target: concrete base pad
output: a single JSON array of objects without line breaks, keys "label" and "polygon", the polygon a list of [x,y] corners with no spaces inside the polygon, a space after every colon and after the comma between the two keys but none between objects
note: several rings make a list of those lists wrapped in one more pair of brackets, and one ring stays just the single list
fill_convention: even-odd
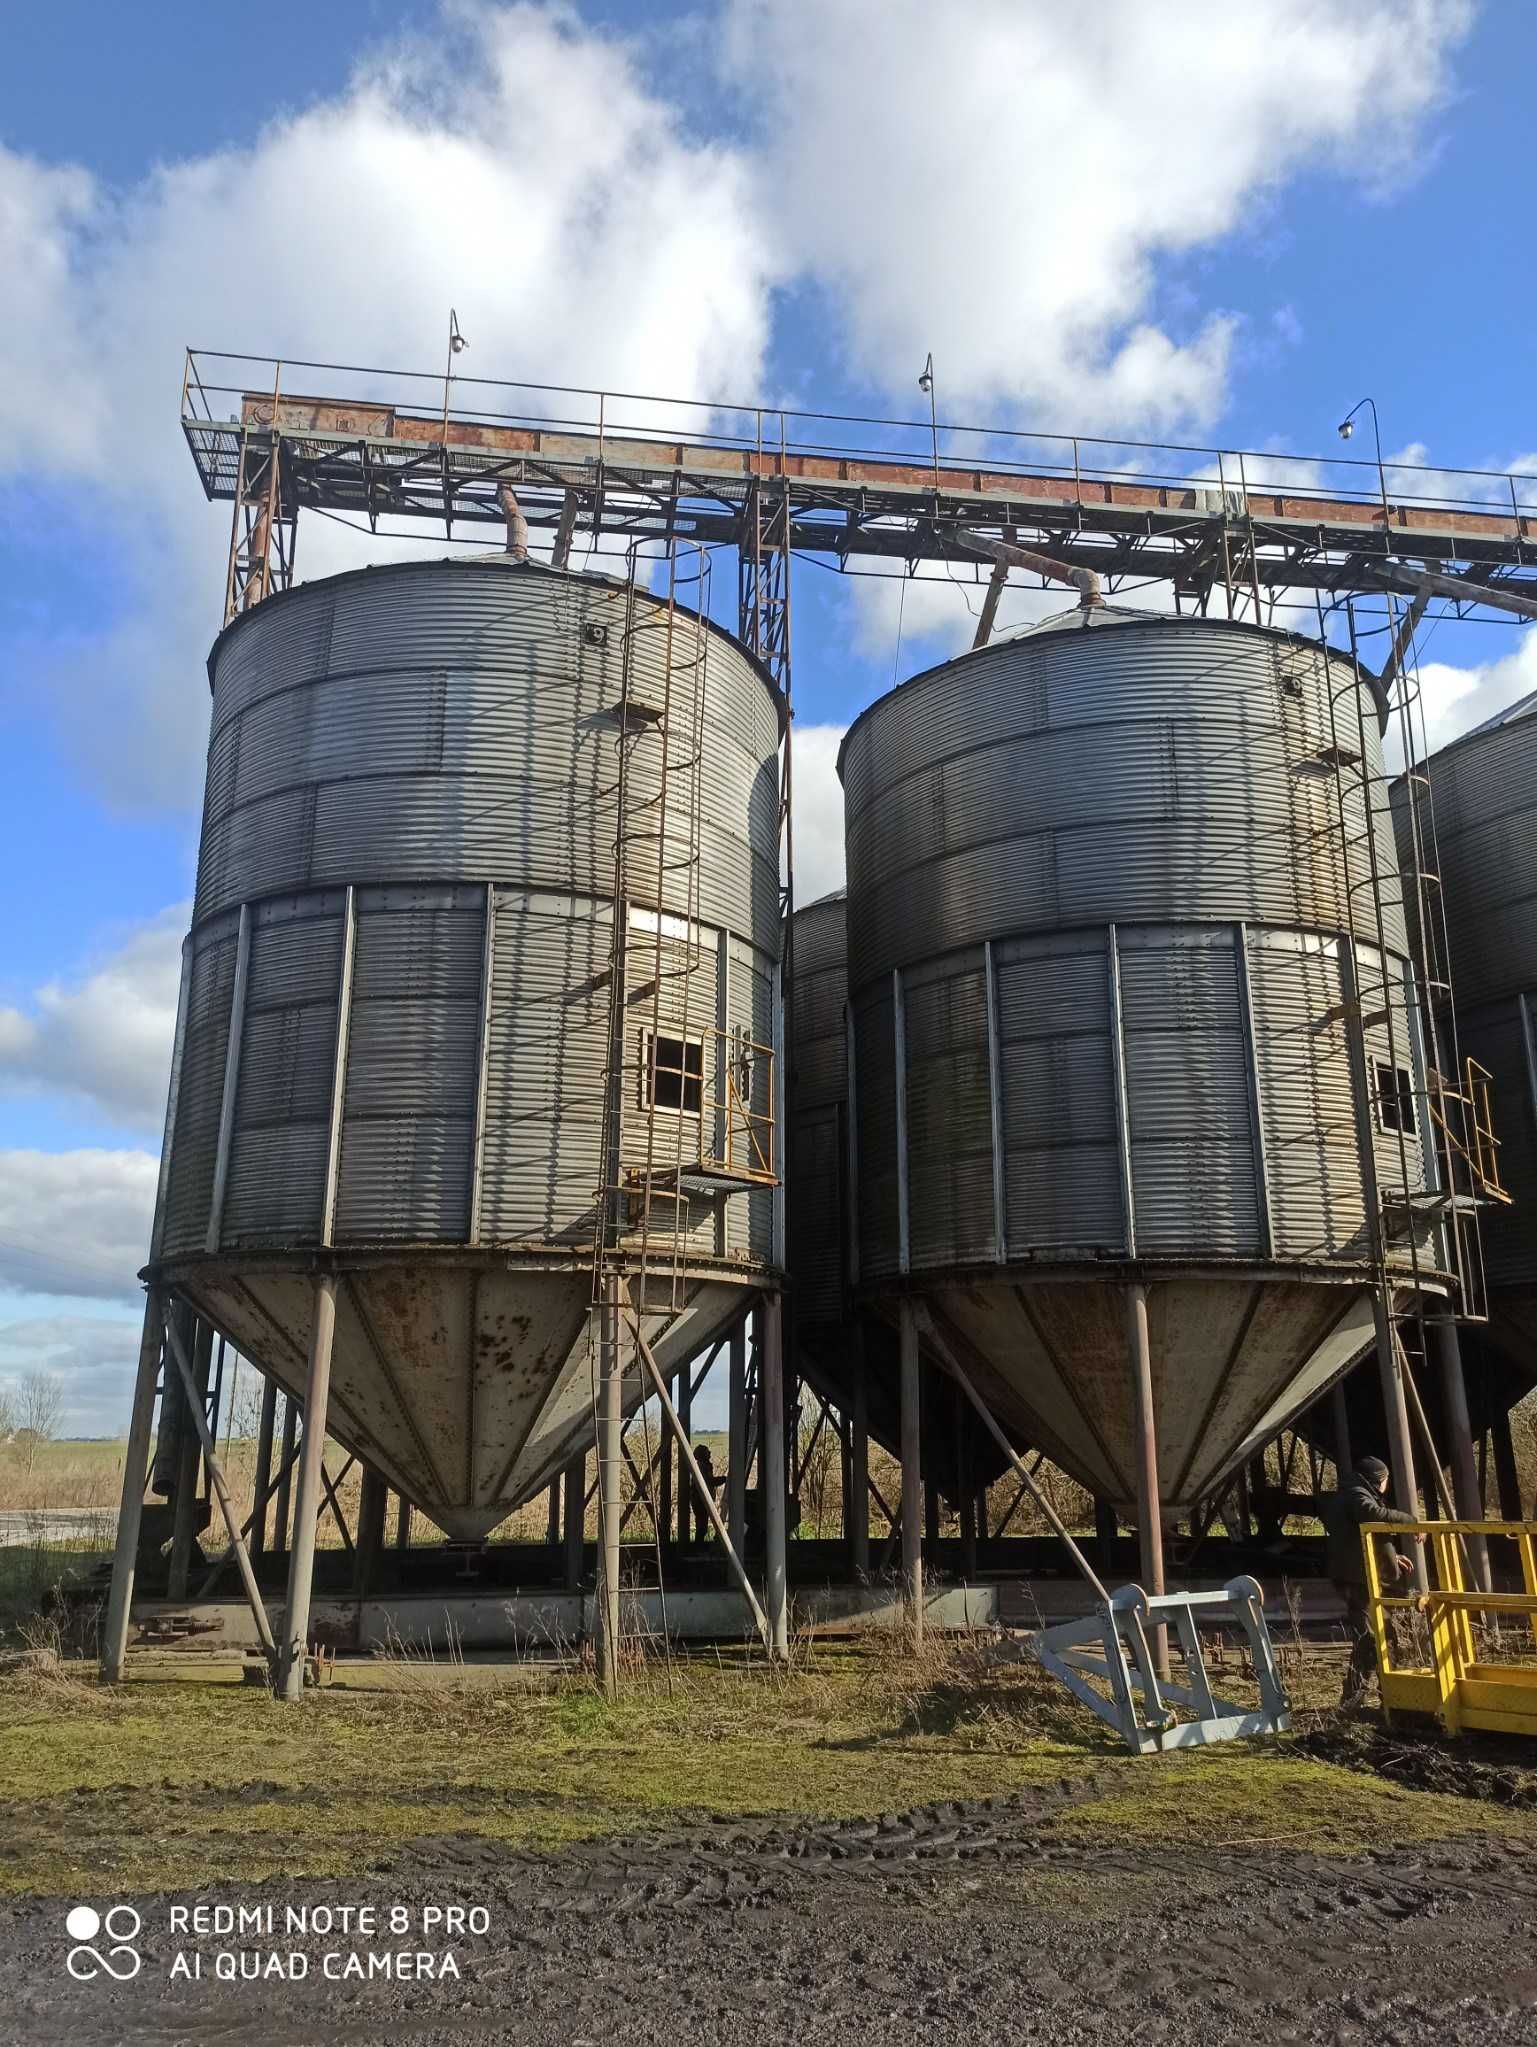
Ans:
[{"label": "concrete base pad", "polygon": [[[446,1591],[375,1598],[316,1597],[312,1609],[312,1640],[345,1653],[498,1652],[557,1656],[575,1654],[595,1633],[594,1599],[590,1593]],[[1038,1627],[1084,1614],[1092,1603],[1082,1584],[1058,1579],[935,1586],[925,1597],[925,1625],[936,1633]],[[735,1590],[716,1590],[634,1591],[624,1593],[624,1626],[638,1638],[660,1641],[664,1630],[675,1641],[749,1642],[757,1639],[745,1603]],[[258,1646],[255,1625],[244,1601],[193,1602],[136,1601],[131,1646],[185,1654],[238,1652]],[[904,1616],[900,1595],[894,1585],[801,1587],[792,1596],[791,1629],[832,1636],[901,1628]],[[1310,1632],[1338,1621],[1344,1609],[1329,1585],[1305,1586],[1300,1623]],[[1265,1587],[1272,1626],[1284,1631],[1289,1625],[1280,1583]],[[272,1599],[267,1608],[275,1634],[282,1630],[282,1602]],[[1203,1581],[1192,1581],[1191,1589],[1214,1589]]]}]

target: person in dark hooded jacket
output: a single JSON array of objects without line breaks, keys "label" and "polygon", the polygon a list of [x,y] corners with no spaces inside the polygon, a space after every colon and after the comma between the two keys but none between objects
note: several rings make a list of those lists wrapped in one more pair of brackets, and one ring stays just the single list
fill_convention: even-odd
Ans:
[{"label": "person in dark hooded jacket", "polygon": [[[1346,1708],[1359,1704],[1378,1665],[1378,1654],[1368,1606],[1364,1550],[1359,1528],[1366,1523],[1410,1524],[1417,1518],[1386,1504],[1390,1474],[1386,1463],[1370,1456],[1359,1463],[1324,1508],[1329,1576],[1346,1603],[1346,1622],[1353,1644],[1341,1701]],[[1388,1583],[1413,1576],[1414,1561],[1382,1539],[1381,1576]]]}]

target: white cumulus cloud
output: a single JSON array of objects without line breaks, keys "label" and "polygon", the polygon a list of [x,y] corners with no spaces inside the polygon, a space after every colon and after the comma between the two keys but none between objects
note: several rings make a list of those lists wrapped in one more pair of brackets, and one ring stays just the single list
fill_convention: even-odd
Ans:
[{"label": "white cumulus cloud", "polygon": [[[76,166],[46,166],[0,149],[0,270],[12,281],[0,343],[0,473],[92,481],[118,559],[137,571],[138,604],[101,643],[72,648],[69,741],[99,784],[125,804],[194,801],[208,718],[201,664],[219,617],[228,513],[205,504],[175,422],[182,349],[190,341],[300,358],[419,367],[440,361],[450,304],[471,343],[459,372],[711,398],[757,390],[769,313],[769,270],[739,151],[698,134],[646,86],[633,50],[587,28],[567,6],[448,6],[431,32],[366,56],[342,93],[272,121],[252,145],[160,167],[129,191],[109,191]],[[370,543],[312,516],[300,541],[300,573],[323,573],[366,557]],[[286,388],[302,387],[318,373],[289,371]],[[405,550],[385,541],[373,553],[395,559]],[[231,364],[231,383],[254,380]]]},{"label": "white cumulus cloud", "polygon": [[1244,231],[1275,190],[1300,172],[1321,169],[1373,184],[1408,169],[1423,141],[1424,120],[1445,94],[1449,59],[1472,19],[1467,0],[1246,0],[1185,0],[1173,7],[1118,0],[1078,9],[1021,0],[971,0],[959,10],[913,0],[734,0],[726,58],[756,139],[767,214],[786,260],[817,280],[857,366],[872,382],[906,392],[932,349],[944,400],[1031,411],[1048,425],[1162,432],[1211,419],[1223,401],[1236,316],[1219,303],[1173,319],[1159,308],[1159,263]]},{"label": "white cumulus cloud", "polygon": [[85,1148],[53,1153],[27,1149],[0,1150],[0,1292],[123,1300],[135,1291],[135,1275],[147,1259],[158,1171],[156,1154],[143,1150]]},{"label": "white cumulus cloud", "polygon": [[843,791],[835,766],[844,728],[836,725],[797,725],[793,729],[795,900],[802,907],[845,884]]},{"label": "white cumulus cloud", "polygon": [[189,920],[189,905],[174,905],[128,934],[110,953],[72,977],[55,979],[38,988],[23,1006],[0,1006],[0,1098],[7,1094],[52,1095],[87,1104],[110,1124],[159,1134],[162,1129],[180,974],[181,941]]}]

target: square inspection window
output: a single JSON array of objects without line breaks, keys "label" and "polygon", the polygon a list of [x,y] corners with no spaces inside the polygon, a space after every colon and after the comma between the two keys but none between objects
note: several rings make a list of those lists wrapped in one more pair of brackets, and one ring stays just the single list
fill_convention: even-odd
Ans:
[{"label": "square inspection window", "polygon": [[665,1111],[698,1115],[702,1112],[703,1040],[658,1033],[650,1036],[646,1069],[649,1092],[647,1105]]},{"label": "square inspection window", "polygon": [[1412,1136],[1417,1130],[1411,1076],[1405,1068],[1379,1062],[1375,1066],[1378,1125],[1383,1130]]}]

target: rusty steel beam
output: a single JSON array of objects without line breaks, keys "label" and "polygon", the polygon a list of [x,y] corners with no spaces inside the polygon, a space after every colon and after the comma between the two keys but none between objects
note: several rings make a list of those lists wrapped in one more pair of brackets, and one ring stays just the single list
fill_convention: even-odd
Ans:
[{"label": "rusty steel beam", "polygon": [[[1211,518],[1211,482],[1147,483],[1128,477],[1092,477],[892,460],[877,456],[820,455],[802,451],[724,446],[706,440],[607,435],[453,419],[448,425],[448,448],[491,458],[532,458],[554,470],[580,470],[590,477],[600,461],[622,471],[675,472],[735,481],[774,480],[908,494],[926,499],[1002,499],[1053,507],[1072,516],[1097,509],[1201,522]],[[1348,536],[1437,534],[1500,543],[1537,544],[1537,518],[1511,513],[1355,499],[1331,493],[1249,489],[1245,491],[1243,520],[1336,530]],[[308,438],[390,442],[404,449],[444,445],[444,420],[385,405],[252,393],[242,401],[241,424],[248,429],[277,425],[285,440],[302,444]],[[218,430],[216,424],[188,421],[205,437]]]}]

